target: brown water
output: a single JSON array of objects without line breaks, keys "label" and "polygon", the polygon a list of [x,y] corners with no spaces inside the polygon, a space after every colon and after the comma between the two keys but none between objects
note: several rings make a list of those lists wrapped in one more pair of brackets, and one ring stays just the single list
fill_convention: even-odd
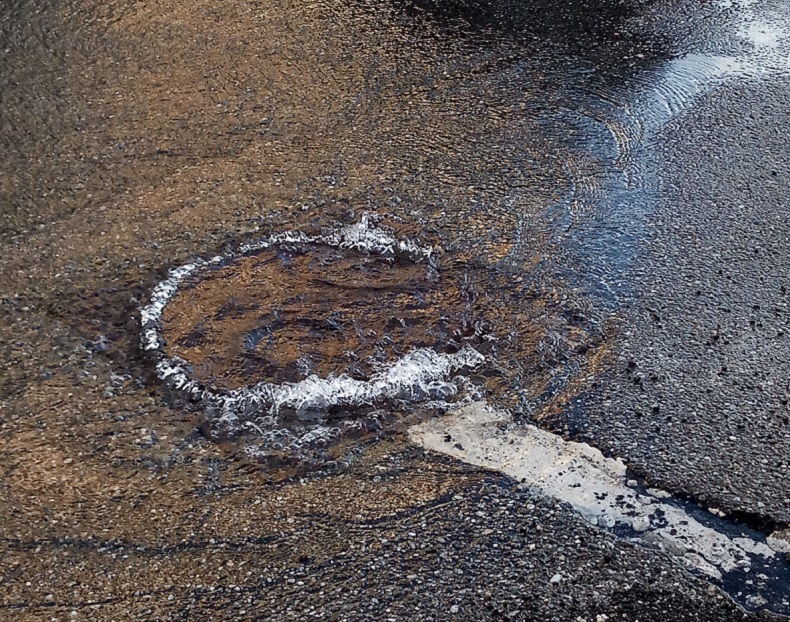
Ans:
[{"label": "brown water", "polygon": [[[180,293],[168,315],[169,347],[194,363],[197,375],[233,387],[260,380],[295,380],[310,372],[369,375],[374,365],[420,345],[449,350],[461,339],[486,350],[487,364],[468,380],[491,400],[530,415],[563,408],[603,361],[612,332],[595,296],[619,278],[617,271],[642,236],[638,208],[650,205],[639,147],[647,134],[687,105],[713,75],[702,62],[700,79],[665,71],[667,57],[680,51],[647,31],[686,2],[541,2],[443,3],[227,0],[108,2],[89,0],[12,0],[0,6],[0,329],[3,486],[0,520],[20,549],[3,557],[8,602],[36,603],[51,589],[61,618],[77,603],[109,603],[119,617],[130,610],[129,594],[194,585],[197,571],[207,584],[244,584],[248,567],[263,576],[281,554],[257,550],[222,578],[200,569],[195,556],[165,546],[167,568],[85,553],[85,538],[176,547],[197,537],[244,538],[261,530],[260,496],[272,505],[266,529],[279,534],[293,506],[312,512],[318,499],[337,515],[378,517],[435,501],[465,476],[413,458],[384,492],[348,494],[389,459],[383,446],[368,452],[361,474],[274,493],[255,478],[225,467],[254,436],[221,445],[200,440],[192,414],[170,406],[163,397],[138,349],[138,310],[168,267],[222,252],[267,233],[354,221],[363,210],[375,211],[401,236],[417,236],[446,250],[433,278],[413,266],[326,251],[245,257]],[[361,433],[310,457],[329,461],[350,456],[371,436]],[[321,556],[346,546],[333,535],[306,547]],[[420,412],[381,419],[392,429]],[[49,602],[19,614],[37,620]],[[697,22],[677,18],[673,27],[693,31]],[[267,463],[274,479],[294,474]],[[693,3],[693,11],[710,12],[714,3]],[[469,334],[470,323],[486,327],[483,335]]]},{"label": "brown water", "polygon": [[464,306],[458,291],[449,288],[437,277],[429,278],[425,264],[397,264],[380,257],[346,253],[326,246],[302,254],[268,250],[215,270],[184,291],[167,306],[163,320],[170,353],[189,361],[195,368],[194,376],[204,382],[217,382],[230,389],[262,382],[296,382],[312,372],[324,376],[345,373],[367,380],[372,372],[371,364],[392,362],[412,348],[425,347],[451,348],[454,334],[461,338]]},{"label": "brown water", "polygon": [[[423,282],[398,267],[397,284],[378,297],[364,293],[383,272],[365,264],[360,288],[321,275],[311,254],[288,259],[301,267],[289,272],[284,256],[257,268],[281,293],[270,292],[230,266],[176,300],[168,315],[169,348],[194,364],[197,377],[233,388],[264,380],[295,381],[310,373],[370,376],[374,367],[420,345],[446,350],[474,324],[485,327],[487,364],[474,381],[490,398],[528,414],[561,406],[605,354],[609,322],[595,295],[619,289],[617,267],[626,263],[642,235],[639,208],[649,204],[639,174],[623,175],[643,120],[634,95],[658,79],[668,51],[663,39],[646,34],[659,10],[608,3],[540,3],[540,11],[525,12],[509,1],[480,8],[467,3],[334,2],[137,3],[49,2],[8,4],[3,8],[0,89],[4,124],[0,197],[4,204],[2,232],[14,251],[6,288],[40,298],[93,339],[101,322],[83,311],[85,298],[115,320],[140,304],[166,267],[225,251],[266,233],[354,221],[364,209],[377,213],[402,236],[417,236],[447,251],[435,282]],[[334,258],[337,274],[353,267],[351,258]],[[393,323],[383,312],[397,309]],[[129,291],[143,281],[145,292]]]},{"label": "brown water", "polygon": [[[475,369],[477,378],[495,399],[517,399],[526,384],[532,388],[543,379],[540,372],[556,374],[562,362],[587,353],[600,335],[588,330],[597,327],[590,308],[580,308],[536,290],[529,280],[481,262],[466,262],[460,253],[441,254],[433,248],[430,260],[414,260],[316,241],[279,243],[205,264],[178,282],[172,294],[156,293],[152,300],[166,295],[156,349],[163,355],[176,358],[166,366],[188,364],[188,378],[221,391],[244,389],[260,383],[297,383],[314,375],[324,378],[343,376],[367,382],[414,350],[451,354],[472,346],[486,361]],[[394,235],[364,221],[363,230],[372,235]],[[147,328],[150,324],[153,308],[145,312]],[[561,322],[548,323],[548,316],[561,318]]]},{"label": "brown water", "polygon": [[[4,212],[5,236],[31,246],[18,253],[9,288],[29,289],[28,273],[37,273],[33,288],[58,305],[65,320],[80,325],[92,321],[65,300],[92,296],[110,283],[135,281],[155,268],[217,253],[267,232],[352,221],[364,208],[376,212],[401,235],[419,236],[447,251],[435,283],[398,266],[393,285],[374,296],[366,291],[390,268],[362,259],[336,257],[316,271],[313,254],[231,265],[184,293],[167,316],[172,350],[195,364],[196,374],[233,388],[261,380],[295,380],[310,372],[370,375],[374,363],[390,361],[419,343],[446,350],[476,322],[493,337],[482,344],[490,361],[477,383],[506,406],[523,406],[536,395],[552,395],[575,375],[603,336],[603,324],[591,304],[560,277],[551,261],[558,231],[566,226],[572,186],[580,179],[596,180],[599,156],[577,147],[586,119],[574,112],[572,78],[599,58],[551,37],[551,28],[532,42],[496,24],[470,29],[463,16],[445,17],[397,3],[202,2],[145,4],[73,2],[8,5],[4,10],[2,96],[4,133],[2,200],[12,208]],[[567,12],[544,11],[544,22],[564,22]],[[351,269],[363,273],[357,287],[341,274]],[[639,70],[615,64],[612,76]],[[262,288],[254,279],[266,278],[275,288]],[[634,15],[620,16],[625,31]]]}]

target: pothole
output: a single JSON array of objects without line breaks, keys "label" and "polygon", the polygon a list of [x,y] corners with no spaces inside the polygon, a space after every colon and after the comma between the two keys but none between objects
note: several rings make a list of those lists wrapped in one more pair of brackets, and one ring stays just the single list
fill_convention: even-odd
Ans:
[{"label": "pothole", "polygon": [[319,467],[347,455],[367,439],[402,430],[463,400],[484,396],[500,405],[527,414],[543,407],[582,372],[604,335],[595,315],[568,292],[542,289],[519,262],[455,252],[403,238],[381,225],[378,215],[365,215],[357,222],[327,226],[313,233],[289,230],[243,246],[236,251],[174,268],[152,293],[150,302],[141,312],[143,350],[153,358],[157,375],[178,403],[198,413],[200,427],[209,438],[238,442],[245,456],[272,466]]},{"label": "pothole", "polygon": [[313,374],[323,378],[345,374],[357,380],[369,381],[375,373],[415,349],[428,348],[448,354],[457,351],[465,333],[462,302],[436,271],[422,262],[395,260],[387,256],[348,250],[325,244],[302,244],[268,248],[201,273],[198,281],[185,283],[163,311],[163,336],[171,354],[189,362],[193,378],[232,390],[260,382],[278,383],[302,381]]}]

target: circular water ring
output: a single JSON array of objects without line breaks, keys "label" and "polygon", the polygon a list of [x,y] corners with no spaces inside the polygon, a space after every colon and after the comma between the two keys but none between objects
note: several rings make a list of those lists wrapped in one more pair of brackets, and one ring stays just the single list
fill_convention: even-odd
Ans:
[{"label": "circular water ring", "polygon": [[[438,249],[398,238],[375,225],[366,213],[359,222],[311,235],[298,231],[281,232],[224,255],[197,260],[171,270],[167,278],[154,288],[149,304],[141,310],[141,348],[155,359],[156,374],[167,386],[203,408],[210,436],[227,438],[253,429],[274,448],[325,443],[360,423],[344,414],[400,402],[450,399],[457,391],[456,376],[480,365],[486,357],[470,345],[460,343],[454,348],[437,348],[429,343],[430,330],[444,320],[427,312],[436,306],[414,302],[423,294],[413,281],[392,275],[398,272],[413,276],[420,271],[430,281]],[[201,364],[215,355],[225,360],[227,341],[220,338],[211,343],[201,343],[202,336],[188,330],[189,321],[177,330],[167,320],[167,312],[179,296],[186,296],[184,307],[197,317],[204,310],[194,296],[206,298],[227,285],[223,281],[226,272],[256,272],[256,289],[264,294],[277,289],[276,306],[285,309],[278,318],[271,308],[262,311],[256,303],[214,311],[213,318],[235,313],[244,327],[240,360],[248,360],[267,338],[271,341],[279,329],[278,344],[298,340],[300,333],[316,335],[338,353],[337,335],[326,336],[336,318],[315,318],[310,306],[322,304],[322,284],[303,283],[302,291],[310,287],[310,299],[289,300],[289,283],[273,282],[274,258],[283,253],[303,258],[293,271],[305,274],[305,255],[314,263],[338,262],[334,270],[343,287],[334,306],[353,308],[377,328],[352,326],[363,337],[346,339],[350,358],[362,361],[377,358],[371,353],[386,349],[364,338],[364,330],[375,336],[384,323],[401,322],[406,342],[390,348],[388,360],[376,360],[365,369],[356,364],[356,373],[331,368],[328,373],[308,373],[298,381],[276,372],[249,384],[212,373],[201,373]],[[372,261],[391,266],[399,263],[401,270],[373,268],[367,279],[352,285],[362,299],[343,300],[356,270],[369,267]],[[282,369],[300,363],[294,355]],[[395,313],[394,305],[410,309],[405,313]],[[325,287],[337,288],[338,282],[324,283]],[[291,426],[283,426],[285,416],[291,419]],[[211,335],[224,333],[212,327]],[[370,279],[380,279],[379,289]]]}]

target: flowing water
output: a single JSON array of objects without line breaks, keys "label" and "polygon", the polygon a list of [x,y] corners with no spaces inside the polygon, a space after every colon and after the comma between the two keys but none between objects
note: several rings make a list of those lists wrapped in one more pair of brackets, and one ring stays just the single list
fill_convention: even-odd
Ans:
[{"label": "flowing water", "polygon": [[[624,465],[525,424],[565,405],[605,366],[632,294],[629,275],[647,238],[656,192],[660,132],[726,83],[786,78],[790,70],[790,16],[783,0],[494,0],[486,3],[469,0],[267,0],[124,2],[84,0],[12,0],[0,6],[0,106],[4,149],[0,150],[0,238],[6,245],[8,291],[45,305],[59,318],[87,323],[63,296],[142,308],[142,347],[172,404],[198,414],[203,432],[264,465],[308,470],[348,462],[369,440],[427,422],[438,430],[429,446],[470,462],[498,468],[572,504],[594,524],[666,548],[748,607],[789,613],[788,572],[780,541],[627,483]],[[16,354],[28,337],[9,320],[8,367],[28,385],[52,373],[31,363],[68,369],[65,347],[37,347],[35,357]],[[457,416],[433,417],[471,401],[492,403],[504,424],[457,426]],[[153,263],[174,268],[141,302],[136,290]],[[573,458],[573,471],[538,459],[542,452]],[[95,340],[90,351],[98,353],[108,340]],[[601,499],[575,493],[587,486]]]},{"label": "flowing water", "polygon": [[[191,283],[165,311],[163,333],[171,354],[187,361],[196,380],[234,390],[262,382],[295,383],[314,377],[348,376],[362,382],[415,347],[446,353],[469,343],[487,358],[473,384],[494,402],[532,416],[599,365],[621,306],[630,297],[628,270],[648,235],[647,222],[655,197],[657,162],[652,142],[662,128],[727,79],[758,79],[787,71],[785,15],[780,11],[756,13],[753,3],[723,4],[707,10],[721,20],[718,29],[683,32],[667,20],[666,8],[682,16],[683,4],[544,3],[526,6],[504,0],[492,4],[415,2],[376,7],[378,14],[355,5],[351,24],[371,29],[368,49],[346,56],[346,76],[358,90],[352,108],[334,110],[332,134],[324,139],[338,148],[329,174],[300,183],[295,200],[301,209],[300,228],[349,226],[367,209],[393,229],[392,235],[417,238],[440,251],[427,267],[386,257],[353,256],[327,248],[278,248],[225,263],[200,283]],[[312,7],[319,19],[330,19],[327,5]],[[349,25],[334,13],[333,26],[347,32]],[[328,35],[322,44],[345,47]],[[279,121],[265,116],[267,132]]]},{"label": "flowing water", "polygon": [[[628,272],[647,235],[658,162],[651,143],[661,129],[727,80],[757,80],[788,73],[787,8],[750,1],[717,3],[502,0],[483,4],[465,1],[250,2],[165,3],[168,19],[153,19],[143,3],[56,3],[59,19],[43,18],[48,2],[12,4],[3,9],[0,90],[8,148],[0,157],[4,168],[24,172],[0,179],[3,236],[15,240],[82,211],[107,210],[106,224],[126,222],[112,210],[139,209],[139,225],[107,227],[119,245],[145,241],[147,226],[172,243],[175,271],[159,286],[143,315],[143,344],[177,403],[201,413],[206,434],[236,441],[254,459],[319,465],[351,455],[356,444],[428,417],[458,401],[483,398],[524,418],[538,415],[580,389],[603,363],[629,294]],[[236,240],[226,240],[222,224],[238,215],[251,215]],[[355,227],[386,243],[384,248],[347,243]],[[69,243],[92,242],[108,231],[70,232]],[[91,58],[91,74],[78,70],[85,58]],[[766,606],[785,612],[781,596]],[[403,249],[433,249],[429,254],[398,252]]]}]

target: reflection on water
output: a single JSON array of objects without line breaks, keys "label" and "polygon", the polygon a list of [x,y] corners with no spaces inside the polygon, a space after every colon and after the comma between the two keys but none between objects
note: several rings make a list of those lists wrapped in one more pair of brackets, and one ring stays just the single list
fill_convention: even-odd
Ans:
[{"label": "reflection on water", "polygon": [[[505,0],[493,3],[395,3],[393,13],[332,13],[328,4],[311,5],[299,18],[333,26],[318,43],[322,67],[334,69],[322,91],[314,76],[295,86],[306,99],[265,116],[262,136],[288,140],[311,133],[323,159],[296,186],[297,222],[328,223],[360,208],[371,208],[406,235],[419,234],[448,250],[440,268],[428,276],[417,268],[329,250],[268,251],[222,266],[180,294],[167,310],[165,336],[173,353],[191,363],[197,379],[234,389],[260,382],[297,382],[307,377],[344,374],[361,380],[414,348],[451,351],[472,335],[486,349],[487,367],[477,384],[500,404],[527,413],[544,408],[588,373],[605,349],[607,319],[629,294],[628,270],[645,237],[645,226],[653,201],[655,166],[651,141],[662,128],[723,79],[742,71],[763,48],[730,57],[707,51],[678,54],[665,22],[646,5],[611,3],[515,3]],[[351,32],[365,33],[369,45],[350,54],[345,37]],[[253,88],[235,116],[251,120],[258,93]],[[749,10],[739,7],[730,38],[743,37]],[[325,92],[344,93],[345,106],[327,101]],[[320,102],[328,104],[323,116],[304,114]],[[334,63],[342,57],[349,65],[344,70]]]}]

